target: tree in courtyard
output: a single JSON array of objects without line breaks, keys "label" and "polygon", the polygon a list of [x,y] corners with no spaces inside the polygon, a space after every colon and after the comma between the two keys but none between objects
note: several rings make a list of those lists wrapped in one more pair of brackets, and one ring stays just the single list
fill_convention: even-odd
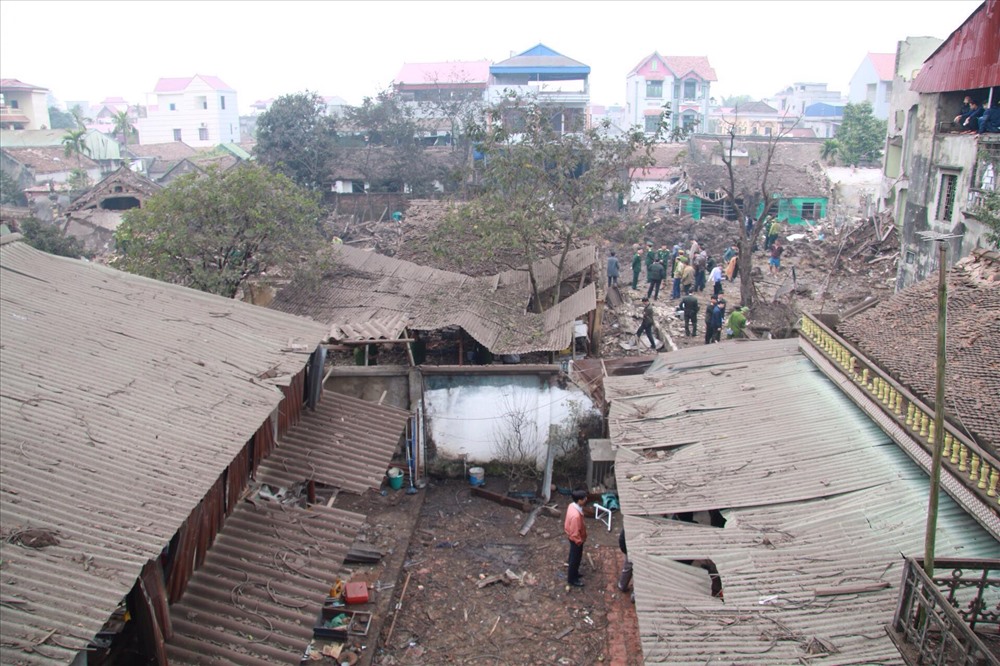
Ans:
[{"label": "tree in courtyard", "polygon": [[607,123],[587,129],[581,121],[564,128],[564,112],[512,94],[506,101],[488,110],[485,122],[478,125],[472,134],[483,157],[475,172],[477,195],[471,202],[455,210],[438,229],[433,240],[437,252],[458,258],[511,257],[515,265],[528,264],[534,307],[544,310],[559,301],[558,288],[545,303],[531,264],[554,253],[555,284],[561,284],[566,257],[576,244],[599,231],[599,222],[613,216],[631,192],[630,170],[652,165],[652,146],[662,138],[669,111],[665,110],[658,131],[650,136],[636,126],[619,136],[610,136]]},{"label": "tree in courtyard", "polygon": [[0,170],[0,204],[16,206],[27,206],[27,201],[19,182],[11,174],[4,170]]},{"label": "tree in courtyard", "polygon": [[20,230],[28,244],[38,250],[56,255],[74,258],[79,258],[85,255],[84,248],[78,239],[66,235],[57,225],[45,224],[34,218],[27,218],[20,223]]},{"label": "tree in courtyard", "polygon": [[188,174],[150,198],[143,207],[127,211],[115,235],[117,253],[114,264],[123,270],[233,298],[247,281],[275,270],[289,277],[318,274],[324,267],[324,242],[320,229],[321,210],[315,196],[297,186],[287,177],[252,163],[245,163],[224,173],[212,168],[204,175]]},{"label": "tree in courtyard", "polygon": [[76,154],[78,169],[83,169],[82,160],[82,156],[90,154],[90,149],[86,141],[88,131],[82,128],[68,130],[61,140],[64,148],[64,153],[67,158]]},{"label": "tree in courtyard", "polygon": [[77,127],[77,123],[75,118],[72,113],[63,111],[53,105],[48,108],[49,114],[51,129],[71,129]]},{"label": "tree in courtyard", "polygon": [[[753,259],[752,250],[764,229],[764,220],[775,211],[777,202],[772,174],[775,152],[779,141],[793,130],[797,122],[785,124],[779,132],[767,138],[765,145],[758,151],[751,165],[743,166],[735,165],[733,159],[738,127],[738,116],[726,123],[723,136],[719,138],[721,157],[727,173],[722,186],[724,200],[735,209],[739,253],[737,262],[740,281],[741,304],[750,308],[756,300],[756,290],[752,279]],[[752,230],[747,232],[746,219],[753,220]]]},{"label": "tree in courtyard", "polygon": [[887,121],[874,117],[872,106],[868,101],[857,104],[848,103],[844,109],[841,124],[836,134],[840,156],[845,164],[855,165],[861,162],[872,162],[880,160],[887,130]]},{"label": "tree in courtyard", "polygon": [[835,139],[826,139],[822,145],[821,152],[821,158],[831,165],[834,162],[840,150],[839,142]]},{"label": "tree in courtyard", "polygon": [[337,131],[335,119],[327,115],[325,101],[316,93],[307,91],[279,97],[266,112],[260,115],[257,122],[255,154],[260,163],[286,176],[303,188],[315,190],[325,189],[330,180],[332,168],[337,156]]}]

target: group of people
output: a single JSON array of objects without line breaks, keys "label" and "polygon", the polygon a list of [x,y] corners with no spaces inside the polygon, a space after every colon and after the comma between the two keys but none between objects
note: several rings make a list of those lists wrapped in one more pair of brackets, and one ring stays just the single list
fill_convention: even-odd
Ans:
[{"label": "group of people", "polygon": [[1000,99],[994,100],[992,107],[966,94],[961,108],[953,120],[954,124],[958,125],[961,132],[968,134],[1000,133]]},{"label": "group of people", "polygon": [[[712,296],[705,313],[705,345],[720,342],[724,330],[728,339],[740,338],[744,336],[749,310],[746,306],[739,307],[732,311],[727,318],[726,313],[727,304],[723,296],[716,297]],[[696,319],[692,317],[693,335],[697,335]],[[685,333],[688,329],[688,317],[687,310],[685,310]],[[693,311],[697,314],[697,308]]]},{"label": "group of people", "polygon": [[[664,243],[659,250],[654,249],[652,242],[647,242],[645,248],[636,244],[631,262],[632,274],[631,289],[639,290],[639,280],[645,266],[646,287],[646,297],[654,300],[658,300],[663,281],[669,277],[672,281],[670,297],[675,300],[695,292],[705,291],[708,283],[712,281],[714,293],[721,293],[724,267],[717,266],[715,261],[703,247],[694,238],[690,246],[682,248],[679,243],[670,248]],[[613,250],[608,258],[608,286],[616,285],[620,270],[620,264]],[[731,261],[728,256],[724,261]]]}]

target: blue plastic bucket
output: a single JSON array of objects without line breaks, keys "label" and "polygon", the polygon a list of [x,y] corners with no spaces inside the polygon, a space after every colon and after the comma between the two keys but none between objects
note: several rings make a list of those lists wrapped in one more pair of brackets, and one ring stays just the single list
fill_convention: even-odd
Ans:
[{"label": "blue plastic bucket", "polygon": [[485,484],[485,470],[481,467],[471,467],[469,470],[469,481],[472,486],[481,486]]}]

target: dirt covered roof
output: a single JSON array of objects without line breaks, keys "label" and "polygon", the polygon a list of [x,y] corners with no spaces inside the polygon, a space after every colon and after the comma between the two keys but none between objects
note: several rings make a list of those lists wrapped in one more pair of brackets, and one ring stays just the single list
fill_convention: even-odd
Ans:
[{"label": "dirt covered roof", "polygon": [[[946,393],[947,418],[970,432],[978,441],[996,451],[1000,441],[1000,349],[996,342],[1000,337],[1000,255],[996,252],[980,252],[959,262],[948,274],[948,307]],[[928,404],[934,404],[936,368],[935,364],[937,344],[937,278],[929,278],[892,296],[882,303],[840,324],[837,329],[842,336],[857,346],[862,352]]]}]

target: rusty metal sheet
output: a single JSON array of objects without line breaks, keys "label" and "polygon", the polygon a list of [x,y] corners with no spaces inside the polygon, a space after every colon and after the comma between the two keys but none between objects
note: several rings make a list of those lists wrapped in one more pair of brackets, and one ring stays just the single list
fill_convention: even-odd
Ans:
[{"label": "rusty metal sheet", "polygon": [[[280,390],[302,369],[327,330],[321,324],[221,297],[143,278],[96,264],[48,255],[10,237],[0,240],[0,314],[3,350],[0,359],[0,528],[5,536],[29,528],[50,531],[60,543],[39,550],[3,543],[0,595],[24,602],[0,606],[0,660],[4,663],[67,663],[94,636],[132,587],[146,561],[157,558],[187,517],[282,399]],[[40,640],[54,629],[53,640],[29,653],[15,647]]]},{"label": "rusty metal sheet", "polygon": [[921,93],[933,93],[970,90],[1000,85],[1000,2],[996,0],[986,0],[926,60],[910,86],[911,90]]}]

